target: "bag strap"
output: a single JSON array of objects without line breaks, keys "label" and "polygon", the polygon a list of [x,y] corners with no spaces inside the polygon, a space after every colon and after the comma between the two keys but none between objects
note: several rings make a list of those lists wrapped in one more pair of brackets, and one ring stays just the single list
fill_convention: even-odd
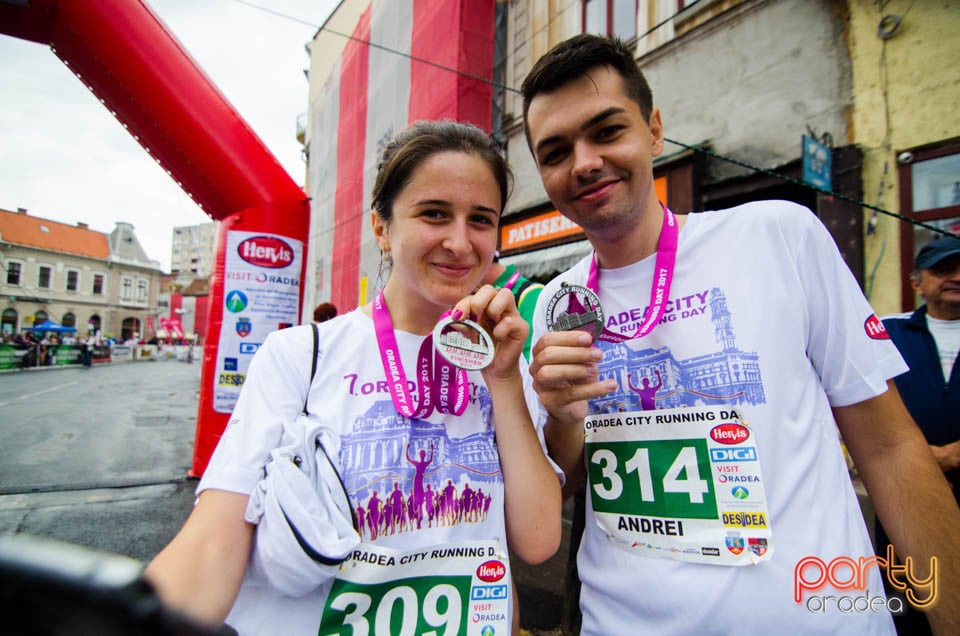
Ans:
[{"label": "bag strap", "polygon": [[304,403],[303,414],[309,414],[308,405],[309,392],[316,373],[319,341],[318,328],[316,323],[311,322],[313,343],[312,353],[313,351],[311,369],[307,392]]}]

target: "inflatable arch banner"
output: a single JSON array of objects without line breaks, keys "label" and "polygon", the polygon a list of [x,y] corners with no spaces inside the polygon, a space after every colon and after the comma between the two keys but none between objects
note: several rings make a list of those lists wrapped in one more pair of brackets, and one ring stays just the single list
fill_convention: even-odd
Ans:
[{"label": "inflatable arch banner", "polygon": [[[221,221],[211,292],[194,453],[191,475],[201,476],[229,418],[248,358],[243,352],[273,329],[296,322],[302,300],[303,259],[309,227],[309,204],[304,193],[143,0],[31,0],[27,2],[0,2],[0,33],[47,45],[74,73],[211,218]],[[237,308],[237,293],[246,297],[241,315],[226,307]]]}]

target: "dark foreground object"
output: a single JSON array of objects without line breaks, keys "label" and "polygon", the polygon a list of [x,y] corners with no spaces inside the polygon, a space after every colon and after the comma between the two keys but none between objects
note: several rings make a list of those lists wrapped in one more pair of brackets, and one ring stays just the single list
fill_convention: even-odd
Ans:
[{"label": "dark foreground object", "polygon": [[72,544],[25,535],[0,535],[0,608],[6,624],[14,626],[18,633],[43,636],[93,634],[104,636],[135,634],[163,636],[208,636],[234,634],[233,630],[211,631],[165,609],[152,588],[141,576],[142,566],[139,561],[123,556],[99,552]]}]

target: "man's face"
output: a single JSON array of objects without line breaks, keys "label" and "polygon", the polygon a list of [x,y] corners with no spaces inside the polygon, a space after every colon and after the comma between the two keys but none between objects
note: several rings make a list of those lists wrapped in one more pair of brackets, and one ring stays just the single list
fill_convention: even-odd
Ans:
[{"label": "man's face", "polygon": [[656,204],[656,196],[652,186],[652,162],[663,150],[663,133],[659,111],[654,110],[648,123],[642,116],[639,105],[625,94],[621,76],[615,69],[601,66],[549,93],[538,94],[531,102],[526,116],[531,146],[547,194],[561,212],[594,237],[609,233],[613,238],[630,223],[636,222],[647,207]]},{"label": "man's face", "polygon": [[915,291],[925,299],[928,309],[928,314],[933,317],[944,320],[960,320],[960,254],[956,254],[942,260],[932,268],[919,270],[919,279],[912,279],[912,285]]}]

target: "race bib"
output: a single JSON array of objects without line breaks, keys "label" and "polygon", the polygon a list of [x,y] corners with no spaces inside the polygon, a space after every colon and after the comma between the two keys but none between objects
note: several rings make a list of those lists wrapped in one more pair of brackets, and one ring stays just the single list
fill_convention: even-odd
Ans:
[{"label": "race bib", "polygon": [[347,634],[358,636],[389,636],[399,634],[418,634],[436,636],[455,636],[459,634],[486,636],[510,633],[509,605],[511,597],[509,559],[498,541],[476,541],[404,551],[392,550],[364,543],[343,563],[327,598],[318,632],[320,636]]},{"label": "race bib", "polygon": [[591,501],[597,523],[614,545],[635,554],[722,565],[747,565],[771,558],[773,550],[770,524],[758,452],[752,429],[745,424],[736,408],[715,406],[695,407],[589,415],[585,420],[585,448]]}]

